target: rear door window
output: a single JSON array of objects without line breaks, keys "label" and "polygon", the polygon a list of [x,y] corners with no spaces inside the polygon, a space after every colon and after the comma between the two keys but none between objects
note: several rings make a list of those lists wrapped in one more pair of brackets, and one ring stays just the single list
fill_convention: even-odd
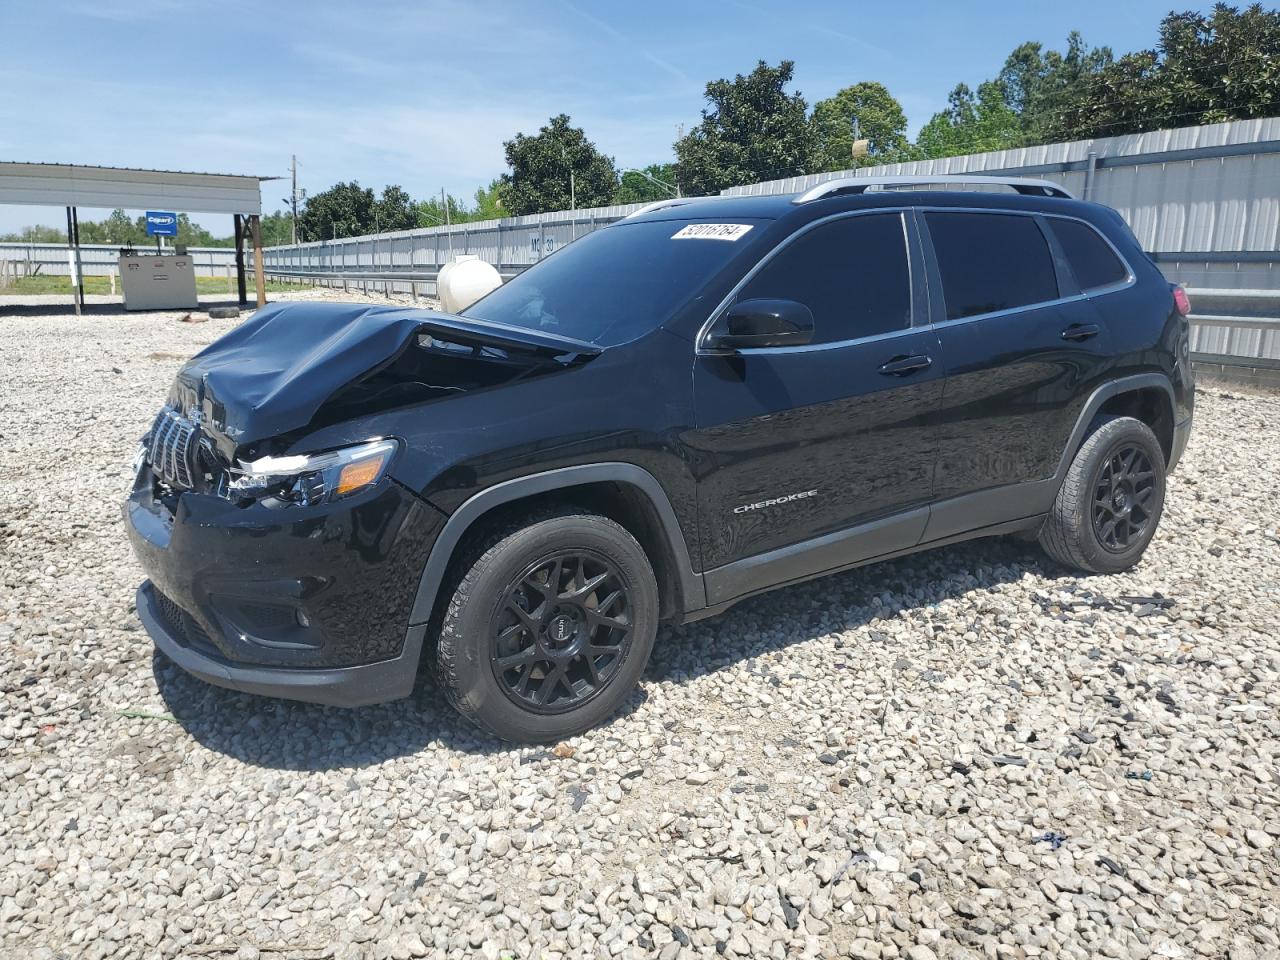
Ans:
[{"label": "rear door window", "polygon": [[951,320],[1027,306],[1056,299],[1059,294],[1053,259],[1047,241],[1035,219],[1029,216],[975,212],[929,211],[925,217],[941,274],[947,317]]},{"label": "rear door window", "polygon": [[1128,275],[1128,270],[1105,239],[1091,226],[1081,221],[1052,217],[1048,220],[1069,262],[1082,291],[1086,292],[1124,281]]},{"label": "rear door window", "polygon": [[807,305],[815,317],[814,343],[840,342],[904,329],[910,326],[911,298],[910,275],[902,215],[897,212],[846,217],[812,228],[779,250],[743,288],[737,299],[790,299]]}]

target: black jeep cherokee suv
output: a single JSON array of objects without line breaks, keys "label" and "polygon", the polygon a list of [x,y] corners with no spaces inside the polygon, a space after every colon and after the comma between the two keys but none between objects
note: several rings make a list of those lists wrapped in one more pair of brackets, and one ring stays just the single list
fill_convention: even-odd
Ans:
[{"label": "black jeep cherokee suv", "polygon": [[232,689],[347,706],[406,697],[424,657],[460,712],[503,738],[544,742],[582,731],[610,715],[638,681],[660,622],[699,619],[764,590],[969,537],[1036,533],[1053,559],[1088,572],[1119,572],[1138,562],[1160,520],[1166,479],[1187,444],[1194,401],[1184,294],[1165,280],[1114,210],[1078,201],[1046,181],[998,181],[1014,191],[922,190],[864,178],[830,181],[803,195],[676,200],[656,204],[568,245],[457,315],[394,307],[299,303],[270,306],[189,361],[139,449],[126,526],[148,579],[137,592],[137,610],[159,649],[188,672]]}]

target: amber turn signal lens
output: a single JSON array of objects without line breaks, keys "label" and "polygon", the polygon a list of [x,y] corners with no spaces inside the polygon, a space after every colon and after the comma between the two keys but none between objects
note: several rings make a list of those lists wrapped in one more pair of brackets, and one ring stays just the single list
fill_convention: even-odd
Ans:
[{"label": "amber turn signal lens", "polygon": [[344,466],[340,472],[335,492],[336,495],[344,495],[360,489],[374,482],[378,477],[386,458],[385,456],[378,456]]}]

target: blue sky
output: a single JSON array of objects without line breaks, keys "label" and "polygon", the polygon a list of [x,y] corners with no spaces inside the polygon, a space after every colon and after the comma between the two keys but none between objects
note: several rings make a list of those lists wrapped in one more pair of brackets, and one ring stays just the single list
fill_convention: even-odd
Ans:
[{"label": "blue sky", "polygon": [[[1089,44],[1110,44],[1118,53],[1154,45],[1158,23],[1174,1],[1105,0],[927,3],[725,0],[594,3],[582,0],[297,3],[161,0],[6,0],[0,21],[0,159],[97,164],[269,175],[286,175],[291,152],[300,158],[300,184],[313,193],[345,178],[378,188],[398,182],[417,198],[446,189],[468,196],[504,169],[502,143],[517,131],[533,132],[554,113],[567,112],[620,167],[668,160],[678,127],[697,124],[706,81],[750,70],[757,59],[796,61],[796,86],[811,103],[857,80],[880,80],[904,103],[913,135],[961,80],[973,85],[995,74],[1010,49],[1029,38],[1060,49],[1069,30],[1080,29]],[[0,232],[31,223],[59,223],[61,210],[0,205]],[[277,208],[288,187],[264,183],[264,207]],[[196,217],[219,234],[231,232],[223,217]]]}]

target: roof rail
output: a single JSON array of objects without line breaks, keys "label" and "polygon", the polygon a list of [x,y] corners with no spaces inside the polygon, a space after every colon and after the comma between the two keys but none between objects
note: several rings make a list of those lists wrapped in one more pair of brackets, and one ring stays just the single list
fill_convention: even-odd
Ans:
[{"label": "roof rail", "polygon": [[648,203],[624,217],[623,219],[631,219],[661,209],[697,202],[712,200],[733,199],[728,195],[712,195],[714,196],[668,198]]},{"label": "roof rail", "polygon": [[796,204],[802,204],[836,194],[862,194],[868,187],[875,186],[886,189],[907,186],[940,185],[945,189],[953,185],[991,185],[1007,186],[1024,195],[1056,197],[1074,199],[1073,195],[1058,183],[1042,179],[998,176],[965,175],[912,176],[877,176],[836,178],[819,184],[802,193],[792,201]]}]

